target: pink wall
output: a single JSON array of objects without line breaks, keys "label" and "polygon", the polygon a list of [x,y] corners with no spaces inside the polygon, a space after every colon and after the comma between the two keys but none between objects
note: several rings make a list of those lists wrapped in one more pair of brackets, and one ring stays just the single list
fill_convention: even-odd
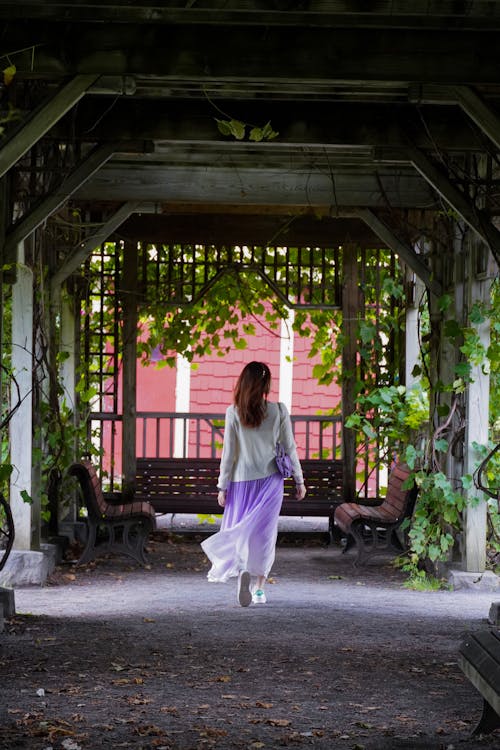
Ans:
[{"label": "pink wall", "polygon": [[[228,405],[232,403],[234,386],[243,367],[252,360],[264,361],[270,367],[272,375],[270,400],[277,401],[279,392],[280,360],[280,336],[266,333],[248,337],[246,349],[233,349],[223,357],[215,354],[194,360],[190,378],[190,413],[213,414],[224,414]],[[292,392],[292,415],[316,415],[335,408],[341,400],[338,386],[319,386],[312,373],[316,359],[309,359],[309,340],[295,335]],[[137,411],[162,412],[175,412],[176,370],[170,367],[156,368],[154,361],[149,366],[137,365]],[[159,455],[173,455],[172,432],[169,421],[163,420],[158,423],[149,419],[145,429],[142,420],[138,420],[136,449],[137,455],[156,456],[157,434],[159,428]],[[202,422],[198,430],[195,420],[190,419],[188,425],[189,456],[207,456],[212,454],[212,447],[216,446],[216,456],[220,455],[221,440],[219,435],[211,430],[208,424]],[[319,446],[319,429],[317,424],[311,427],[306,438],[306,425],[300,422],[296,428],[296,437],[300,455],[304,453],[307,439],[311,445]],[[121,473],[121,424],[115,425],[115,472]],[[325,444],[331,446],[333,427],[329,427],[329,432],[325,431]],[[107,452],[110,446],[109,427],[105,443]],[[319,448],[313,447],[317,458]],[[331,456],[330,450],[323,457]]]}]

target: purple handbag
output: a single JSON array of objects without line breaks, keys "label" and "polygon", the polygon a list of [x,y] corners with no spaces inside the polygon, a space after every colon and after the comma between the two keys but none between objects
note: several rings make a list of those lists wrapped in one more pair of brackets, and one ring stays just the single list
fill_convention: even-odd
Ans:
[{"label": "purple handbag", "polygon": [[[291,460],[289,455],[286,452],[282,443],[278,440],[276,444],[276,464],[279,472],[284,479],[292,477],[293,473]],[[281,420],[282,413],[281,403],[278,401],[278,408]]]},{"label": "purple handbag", "polygon": [[278,470],[284,479],[292,477],[293,473],[292,469],[292,465],[290,457],[286,452],[282,444],[278,441],[276,445],[276,462]]}]

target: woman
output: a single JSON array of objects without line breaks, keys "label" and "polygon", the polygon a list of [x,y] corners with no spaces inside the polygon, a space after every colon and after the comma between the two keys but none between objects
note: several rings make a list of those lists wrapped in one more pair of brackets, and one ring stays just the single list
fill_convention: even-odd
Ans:
[{"label": "woman", "polygon": [[292,431],[291,421],[286,407],[282,404],[267,402],[271,381],[271,374],[267,365],[259,362],[249,362],[240,373],[234,392],[234,404],[228,407],[226,414],[224,440],[218,484],[218,503],[224,510],[220,531],[203,542],[202,547],[212,563],[207,579],[213,582],[226,582],[230,577],[238,576],[238,600],[242,607],[253,603],[266,603],[265,583],[274,561],[278,522],[283,496],[283,479],[277,468],[275,457],[277,440],[281,442],[291,459],[297,499],[302,500],[307,493]]}]

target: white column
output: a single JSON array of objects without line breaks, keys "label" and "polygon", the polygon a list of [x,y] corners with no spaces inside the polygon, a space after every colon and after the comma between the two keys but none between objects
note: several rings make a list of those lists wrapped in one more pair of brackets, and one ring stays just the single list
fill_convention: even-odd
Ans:
[{"label": "white column", "polygon": [[32,353],[33,331],[33,275],[31,270],[23,264],[24,250],[21,242],[17,272],[17,278],[12,290],[12,367],[20,393],[14,384],[11,391],[11,404],[14,405],[20,396],[21,404],[9,423],[11,453],[10,460],[14,468],[11,478],[10,489],[10,502],[14,521],[15,535],[14,548],[18,550],[31,550],[31,506],[22,499],[21,492],[26,491],[31,497],[32,439],[32,372],[33,366]]},{"label": "white column", "polygon": [[[480,458],[474,447],[474,443],[487,445],[489,435],[489,387],[490,383],[489,372],[485,373],[483,367],[479,365],[472,368],[472,382],[468,385],[466,393],[466,428],[465,441],[464,472],[472,475],[479,462]],[[470,572],[484,572],[486,565],[487,505],[483,494],[473,486],[466,493],[469,500],[474,500],[473,505],[468,505],[465,515],[465,571]],[[486,351],[490,341],[490,330],[489,319],[484,322],[474,326]],[[475,299],[489,299],[490,281],[472,283],[472,291],[476,294]]]},{"label": "white column", "polygon": [[411,389],[415,385],[419,384],[420,378],[413,375],[414,366],[420,362],[420,349],[418,332],[419,328],[419,301],[425,287],[418,277],[413,276],[413,299],[412,304],[407,306],[406,313],[405,340],[405,382],[407,389]]},{"label": "white column", "polygon": [[[190,387],[191,371],[190,362],[181,355],[177,355],[176,378],[175,405],[175,412],[189,413],[190,407]],[[185,421],[181,419],[176,419],[174,431],[174,449],[173,453],[174,457],[187,457],[188,445],[189,421]]]},{"label": "white column", "polygon": [[75,334],[75,321],[73,309],[73,305],[65,299],[61,304],[61,336],[60,351],[69,355],[62,362],[60,368],[60,374],[61,384],[63,388],[63,397],[69,408],[74,411],[76,399],[75,387],[76,369]]},{"label": "white column", "polygon": [[294,309],[288,309],[288,318],[281,320],[280,345],[279,393],[279,401],[284,403],[290,413],[292,406],[293,382],[293,351],[294,335],[293,331],[294,313]]}]

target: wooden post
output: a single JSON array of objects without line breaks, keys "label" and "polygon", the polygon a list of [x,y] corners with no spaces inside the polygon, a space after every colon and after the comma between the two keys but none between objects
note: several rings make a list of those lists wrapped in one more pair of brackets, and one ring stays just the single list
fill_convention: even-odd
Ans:
[{"label": "wooden post", "polygon": [[353,245],[346,245],[343,252],[342,323],[342,333],[344,340],[342,355],[342,419],[343,473],[344,501],[351,502],[356,499],[356,434],[354,430],[344,427],[346,418],[355,411],[355,394],[357,363],[357,334],[359,306],[357,250]]},{"label": "wooden post", "polygon": [[137,360],[137,325],[138,321],[137,306],[137,246],[132,242],[126,242],[124,249],[124,262],[122,282],[120,292],[123,313],[122,342],[123,369],[122,390],[122,416],[123,420],[122,429],[122,489],[124,500],[131,500],[135,491],[136,461],[136,394],[137,380],[136,376]]},{"label": "wooden post", "polygon": [[[487,445],[489,436],[489,402],[490,380],[489,370],[479,363],[472,366],[471,379],[466,391],[466,421],[464,455],[464,470],[466,474],[473,474],[480,460],[480,455],[475,445]],[[486,568],[487,514],[487,498],[481,491],[472,486],[466,491],[468,502],[465,513],[464,524],[465,545],[463,545],[463,565],[467,572],[482,573]],[[465,307],[469,312],[474,304],[478,302],[489,304],[491,297],[491,286],[497,271],[493,258],[476,240],[468,257],[469,263]],[[468,319],[466,324],[475,330],[484,349],[488,349],[490,342],[490,323],[489,318],[480,323],[474,323]],[[476,262],[481,253],[487,257],[484,269]]]}]

